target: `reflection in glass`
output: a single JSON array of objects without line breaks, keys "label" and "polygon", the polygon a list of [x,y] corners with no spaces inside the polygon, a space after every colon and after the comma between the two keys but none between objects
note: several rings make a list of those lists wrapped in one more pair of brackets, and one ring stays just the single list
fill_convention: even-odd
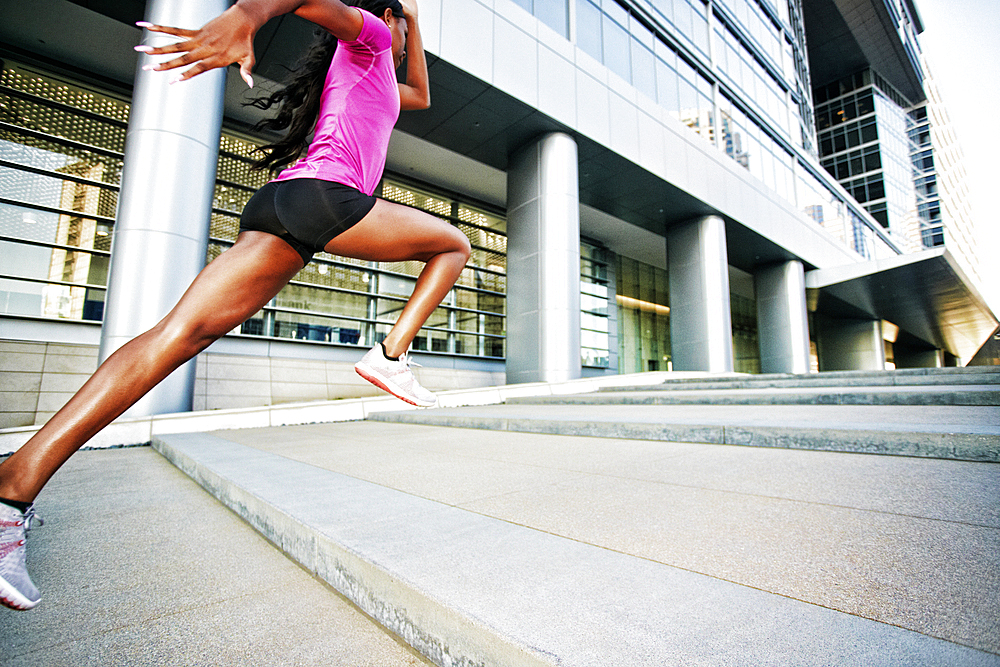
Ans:
[{"label": "reflection in glass", "polygon": [[616,296],[618,319],[619,373],[671,370],[669,318],[669,285],[666,271],[620,255],[616,265]]}]

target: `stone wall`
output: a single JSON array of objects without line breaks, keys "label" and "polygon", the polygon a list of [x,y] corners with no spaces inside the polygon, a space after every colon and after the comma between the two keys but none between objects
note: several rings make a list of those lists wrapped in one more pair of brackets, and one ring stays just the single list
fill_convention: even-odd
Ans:
[{"label": "stone wall", "polygon": [[[380,391],[355,374],[352,362],[226,354],[206,352],[198,356],[194,404],[194,410],[237,408],[380,395]],[[98,347],[91,345],[0,340],[0,429],[43,423],[62,407],[97,368]],[[418,379],[431,390],[438,391],[500,385],[504,383],[504,373],[450,368],[423,367],[414,369]]]}]

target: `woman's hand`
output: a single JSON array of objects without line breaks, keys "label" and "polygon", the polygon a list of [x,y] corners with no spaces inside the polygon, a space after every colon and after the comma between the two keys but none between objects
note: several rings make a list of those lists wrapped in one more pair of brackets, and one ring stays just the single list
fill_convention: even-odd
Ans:
[{"label": "woman's hand", "polygon": [[214,68],[223,68],[234,63],[239,63],[241,76],[252,89],[253,85],[251,73],[255,60],[253,49],[253,38],[261,23],[258,18],[247,12],[238,5],[234,5],[221,15],[205,24],[201,29],[189,30],[146,23],[137,24],[149,30],[182,38],[180,42],[160,47],[153,47],[141,45],[134,48],[138,51],[151,55],[184,54],[179,57],[155,65],[146,65],[145,70],[164,71],[189,65],[193,65],[173,81],[184,81]]},{"label": "woman's hand", "polygon": [[416,22],[418,15],[417,5],[416,0],[400,0],[402,6],[404,17],[408,22]]},{"label": "woman's hand", "polygon": [[[253,48],[253,36],[270,18],[291,12],[326,29],[339,39],[350,41],[357,38],[363,25],[362,14],[356,9],[345,5],[339,0],[240,0],[222,14],[197,30],[188,30],[142,22],[138,24],[148,30],[180,37],[182,41],[162,47],[136,46],[135,50],[152,55],[167,55],[180,52],[185,55],[144,69],[163,71],[192,65],[174,80],[183,81],[209,70],[239,63],[242,78],[252,87],[251,72],[255,63]],[[413,2],[414,18],[416,10]]]}]

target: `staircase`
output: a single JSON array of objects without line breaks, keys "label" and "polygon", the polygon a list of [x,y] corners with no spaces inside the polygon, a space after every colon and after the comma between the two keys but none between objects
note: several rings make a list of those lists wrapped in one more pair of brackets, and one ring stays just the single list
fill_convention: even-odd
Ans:
[{"label": "staircase", "polygon": [[659,385],[619,386],[582,394],[511,398],[503,405],[467,407],[415,412],[370,414],[370,420],[551,434],[806,449],[999,462],[1000,453],[1000,367],[969,367],[871,372],[836,372],[807,375],[762,375],[668,380]]},{"label": "staircase", "polygon": [[1000,371],[969,369],[687,379],[642,386],[621,385],[587,393],[512,397],[504,404],[373,413],[361,421],[156,436],[153,446],[288,554],[436,664],[463,666],[840,665],[956,664],[1000,666],[1000,465]]}]

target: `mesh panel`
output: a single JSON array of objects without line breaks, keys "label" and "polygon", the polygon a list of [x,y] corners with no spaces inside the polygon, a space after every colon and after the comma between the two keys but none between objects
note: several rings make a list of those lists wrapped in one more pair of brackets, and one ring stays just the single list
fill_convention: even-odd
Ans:
[{"label": "mesh panel", "polygon": [[[0,85],[17,92],[0,92],[0,120],[25,130],[0,130],[0,160],[47,172],[39,175],[20,168],[0,168],[0,196],[23,205],[0,204],[0,235],[45,246],[3,241],[3,255],[19,259],[6,265],[10,313],[99,320],[103,313],[103,290],[65,286],[57,283],[106,285],[112,221],[116,213],[130,103],[85,88],[31,68],[8,62],[0,77]],[[384,335],[401,310],[425,264],[416,261],[376,263],[319,253],[265,309],[241,326],[242,333],[370,346]],[[503,355],[503,339],[488,339],[484,334],[503,335],[506,256],[505,218],[497,214],[422,187],[411,187],[386,177],[380,195],[387,200],[411,206],[449,221],[465,234],[475,250],[445,304],[435,310],[414,345],[415,349],[496,357]],[[206,261],[216,259],[237,238],[240,214],[251,195],[268,181],[268,173],[250,169],[258,143],[226,132],[221,138]],[[280,309],[311,311],[304,313],[283,313]]]}]

